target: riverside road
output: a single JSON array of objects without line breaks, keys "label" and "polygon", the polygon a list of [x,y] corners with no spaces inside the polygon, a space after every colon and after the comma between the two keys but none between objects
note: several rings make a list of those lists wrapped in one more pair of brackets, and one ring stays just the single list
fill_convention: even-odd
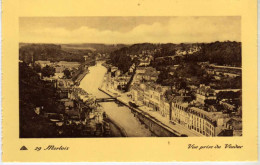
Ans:
[{"label": "riverside road", "polygon": [[[144,127],[146,126],[140,122],[131,112],[131,110],[127,107],[123,105],[118,104],[115,102],[100,102],[102,103],[98,103],[103,107],[105,112],[111,120],[113,120],[118,126],[119,127],[123,128],[126,133],[128,137],[145,137],[154,136],[152,132],[148,131],[150,130]],[[101,65],[101,62],[96,62],[98,63],[94,66],[89,67],[89,72],[82,80],[80,84],[80,87],[89,93],[93,94],[97,98],[110,98],[109,96],[102,92],[98,89],[102,83],[103,81],[104,76],[107,71],[105,67]],[[110,130],[115,134],[118,134],[115,128]]]}]

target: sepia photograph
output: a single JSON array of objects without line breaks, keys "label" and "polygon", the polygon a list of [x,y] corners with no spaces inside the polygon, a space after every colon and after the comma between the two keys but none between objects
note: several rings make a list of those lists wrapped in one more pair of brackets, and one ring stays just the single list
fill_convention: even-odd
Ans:
[{"label": "sepia photograph", "polygon": [[19,138],[103,138],[148,137],[226,137],[243,135],[242,106],[242,67],[241,16],[117,16],[82,16],[80,17],[19,17]]}]

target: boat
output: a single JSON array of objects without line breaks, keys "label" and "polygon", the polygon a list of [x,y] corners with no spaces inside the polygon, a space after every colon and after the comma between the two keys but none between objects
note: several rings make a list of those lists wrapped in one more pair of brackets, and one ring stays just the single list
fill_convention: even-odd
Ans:
[{"label": "boat", "polygon": [[134,103],[130,101],[129,100],[129,105],[135,108],[136,108],[140,107]]}]

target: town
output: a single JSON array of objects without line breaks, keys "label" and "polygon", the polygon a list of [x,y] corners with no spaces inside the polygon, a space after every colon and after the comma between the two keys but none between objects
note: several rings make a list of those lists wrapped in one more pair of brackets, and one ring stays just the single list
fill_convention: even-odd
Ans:
[{"label": "town", "polygon": [[[208,44],[152,44],[148,43],[128,45],[121,45],[117,48],[106,52],[79,51],[72,57],[77,59],[73,61],[64,58],[47,60],[43,58],[43,52],[40,57],[36,52],[28,53],[28,44],[20,49],[20,115],[24,117],[20,119],[20,137],[114,137],[131,136],[131,132],[124,128],[120,121],[116,121],[111,112],[107,111],[102,102],[115,102],[129,108],[131,113],[146,127],[139,130],[148,130],[150,135],[157,136],[242,136],[242,86],[241,51],[240,43],[234,42],[217,42]],[[104,74],[92,78],[98,83],[97,77],[102,76],[98,90],[108,97],[100,97],[82,88],[82,82],[91,73],[90,69],[100,63],[101,63],[100,67],[106,68]],[[55,54],[59,49],[67,58],[68,45],[66,45],[66,51],[59,46],[55,47]],[[54,49],[51,45],[43,46],[43,49]],[[73,52],[75,54],[75,50],[70,49],[69,53]],[[39,130],[39,125],[41,129],[38,133],[33,130]],[[37,122],[35,125],[31,125],[31,122]],[[222,54],[217,57],[216,52]],[[213,50],[212,46],[219,48]],[[29,106],[27,102],[33,102]],[[33,112],[28,110],[33,108]]]},{"label": "town", "polygon": [[[199,62],[191,65],[196,65],[204,72],[202,76],[208,78],[206,82],[207,85],[200,82],[196,82],[198,78],[195,74],[190,78],[186,73],[187,77],[182,77],[182,80],[174,79],[175,81],[166,85],[161,85],[164,83],[158,83],[158,80],[163,73],[152,67],[151,63],[156,52],[161,50],[155,49],[153,51],[147,50],[143,50],[141,54],[129,55],[132,59],[135,57],[140,57],[140,61],[137,66],[135,62],[125,73],[117,67],[112,65],[107,65],[109,71],[106,75],[104,89],[118,93],[124,101],[128,102],[133,106],[137,107],[141,110],[146,112],[160,121],[179,132],[185,132],[181,130],[187,129],[186,134],[191,133],[191,135],[206,136],[242,136],[242,130],[241,88],[241,86],[235,85],[235,81],[229,86],[226,85],[221,86],[215,82],[222,81],[231,81],[235,79],[241,79],[242,72],[240,67],[222,66],[205,62]],[[183,56],[187,54],[191,55],[202,49],[199,47],[192,47],[186,51],[177,50],[172,58]],[[169,67],[168,75],[164,78],[168,78],[178,72],[182,72],[181,68],[182,66],[177,64]],[[178,125],[183,127],[175,127],[172,125]]]}]

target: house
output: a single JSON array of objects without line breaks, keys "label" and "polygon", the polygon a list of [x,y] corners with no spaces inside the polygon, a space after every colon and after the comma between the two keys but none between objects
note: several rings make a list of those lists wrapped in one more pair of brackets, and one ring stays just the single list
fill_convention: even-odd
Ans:
[{"label": "house", "polygon": [[188,125],[189,123],[189,112],[187,111],[188,107],[188,102],[173,102],[172,107],[172,115],[171,120],[184,126],[186,127],[190,126]]},{"label": "house", "polygon": [[110,83],[114,89],[121,89],[125,87],[128,83],[130,80],[131,76],[127,74],[125,74],[112,78]]},{"label": "house", "polygon": [[197,132],[205,136],[217,136],[224,130],[228,130],[225,126],[224,119],[227,117],[222,114],[222,112],[210,112],[206,111],[202,108],[196,107],[190,107],[188,103],[182,102],[178,102],[173,104],[173,108],[172,119],[175,122],[180,124],[189,129]]},{"label": "house", "polygon": [[240,118],[233,118],[229,119],[226,123],[227,127],[233,130],[233,136],[242,136],[242,119]]},{"label": "house", "polygon": [[118,70],[118,67],[112,66],[111,68],[111,72],[116,72],[114,71]]},{"label": "house", "polygon": [[54,74],[54,78],[59,79],[60,79],[64,77],[64,73],[63,72],[61,73],[56,73]]},{"label": "house", "polygon": [[42,67],[40,68],[42,68],[48,65],[50,66],[52,63],[49,61],[44,61],[38,60],[40,61],[36,61],[34,62]]},{"label": "house", "polygon": [[163,96],[165,95],[161,95],[160,98],[160,110],[159,108],[160,114],[164,117],[169,118],[170,110],[170,104],[168,100]]},{"label": "house", "polygon": [[161,94],[162,96],[164,92],[162,87],[160,85],[152,83],[147,83],[146,86],[144,93],[144,105],[146,105],[146,106],[151,108],[156,111],[159,111],[160,107],[160,102]]},{"label": "house", "polygon": [[205,100],[216,100],[216,94],[214,90],[209,87],[211,86],[206,86],[203,84],[202,83],[198,89],[197,88],[196,95],[196,101],[201,104],[203,105],[205,104]]},{"label": "house", "polygon": [[146,69],[146,67],[136,67],[136,74],[141,73],[145,73]]},{"label": "house", "polygon": [[135,68],[135,63],[133,63],[131,67],[129,69],[129,73],[133,73]]},{"label": "house", "polygon": [[241,104],[239,99],[235,99],[236,98],[232,99],[231,100],[229,99],[223,99],[219,102],[224,108],[225,109],[229,111],[233,111],[237,110],[237,109]]},{"label": "house", "polygon": [[61,66],[55,66],[55,73],[63,73],[63,72],[65,69],[65,67]]},{"label": "house", "polygon": [[120,70],[116,70],[115,73],[115,77],[117,77],[121,75],[121,71]]},{"label": "house", "polygon": [[136,85],[132,86],[131,91],[132,100],[138,105],[143,105],[144,97],[144,91],[146,87],[144,84],[139,85],[135,84]]},{"label": "house", "polygon": [[160,73],[160,72],[155,69],[156,68],[148,67],[145,72],[143,76],[143,79],[147,81],[156,81],[157,80]]},{"label": "house", "polygon": [[146,59],[141,59],[139,65],[140,66],[146,66],[150,65],[150,59],[148,58],[144,58]]},{"label": "house", "polygon": [[160,72],[155,69],[156,68],[150,67],[146,67],[141,69],[135,70],[137,71],[135,76],[134,78],[134,82],[139,83],[143,81],[153,81],[155,82],[158,78]]},{"label": "house", "polygon": [[74,107],[74,101],[70,99],[66,98],[62,99],[60,99],[59,102],[61,102],[65,107],[66,109],[68,106],[69,109],[73,107]]},{"label": "house", "polygon": [[70,69],[74,68],[78,68],[80,65],[80,63],[76,62],[62,61],[58,61],[60,62],[56,63],[57,65],[62,67]]}]

